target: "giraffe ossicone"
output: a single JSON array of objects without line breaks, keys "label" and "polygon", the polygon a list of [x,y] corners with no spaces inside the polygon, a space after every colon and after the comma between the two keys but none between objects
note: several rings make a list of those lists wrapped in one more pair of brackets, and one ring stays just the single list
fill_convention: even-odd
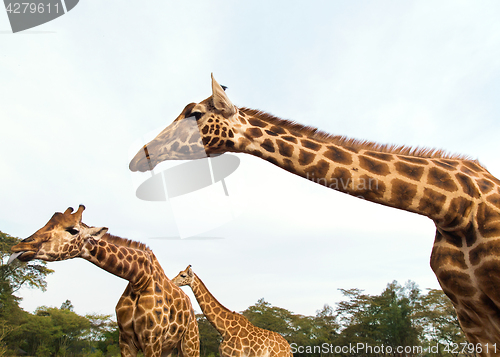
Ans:
[{"label": "giraffe ossicone", "polygon": [[[453,303],[463,329],[471,343],[483,345],[481,355],[493,355],[494,344],[500,348],[500,181],[476,161],[463,156],[446,154],[442,151],[380,144],[327,134],[316,129],[279,118],[258,110],[234,106],[224,91],[212,76],[212,95],[201,102],[188,104],[174,122],[181,122],[187,117],[195,116],[205,151],[209,156],[229,152],[249,154],[261,158],[294,174],[330,188],[383,205],[416,213],[429,217],[436,224],[436,234],[431,255],[430,264],[443,290]],[[142,149],[131,161],[129,166],[132,171],[147,171],[162,161],[176,159],[178,152],[190,152],[189,137],[173,137],[170,125]]]},{"label": "giraffe ossicone", "polygon": [[11,258],[27,261],[38,259],[49,261],[60,261],[79,257],[87,260],[101,268],[129,282],[116,307],[116,313],[119,330],[119,343],[122,356],[136,356],[140,349],[146,357],[158,357],[170,354],[174,348],[178,348],[181,355],[188,357],[199,357],[199,336],[197,322],[188,296],[168,279],[153,252],[142,243],[110,235],[106,227],[91,227],[82,222],[82,213],[85,208],[82,204],[74,214],[72,208],[68,208],[64,213],[56,212],[46,224],[32,235],[11,248],[13,254]]},{"label": "giraffe ossicone", "polygon": [[276,332],[263,329],[255,326],[242,315],[228,309],[224,306],[214,297],[201,280],[193,271],[190,264],[186,269],[180,272],[177,276],[172,279],[172,282],[178,286],[190,286],[204,315],[207,319],[218,332],[222,336],[223,340],[219,346],[219,353],[221,357],[244,357],[248,356],[261,357],[293,357],[291,347],[283,336]]}]

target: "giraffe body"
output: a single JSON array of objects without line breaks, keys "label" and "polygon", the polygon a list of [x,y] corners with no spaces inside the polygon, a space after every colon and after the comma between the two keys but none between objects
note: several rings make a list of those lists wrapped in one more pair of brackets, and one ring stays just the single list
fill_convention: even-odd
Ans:
[{"label": "giraffe body", "polygon": [[120,348],[122,356],[136,356],[139,349],[146,356],[167,356],[177,346],[181,356],[199,357],[199,342],[198,327],[190,301],[187,295],[168,279],[153,252],[143,244],[107,234],[107,228],[89,227],[80,221],[84,207],[80,206],[77,212],[73,213],[70,207],[63,213],[55,213],[48,223],[31,236],[25,239],[12,248],[18,259],[25,261],[36,259],[51,261],[57,261],[80,257],[115,275],[125,279],[129,282],[116,307],[116,313],[120,336]]},{"label": "giraffe body", "polygon": [[192,270],[190,265],[185,270],[180,272],[172,281],[175,285],[182,286],[189,285],[191,288],[203,312],[207,319],[219,333],[223,339],[219,347],[219,352],[221,357],[292,357],[291,348],[287,341],[278,333],[260,328],[252,324],[242,315],[235,312],[231,311],[218,302],[206,287],[199,277]]},{"label": "giraffe body", "polygon": [[[427,216],[435,222],[436,234],[431,256],[430,264],[443,290],[452,301],[462,327],[470,342],[478,346],[477,351],[482,355],[500,355],[500,181],[477,162],[461,156],[447,155],[440,151],[383,145],[331,135],[256,110],[235,107],[212,76],[212,96],[199,103],[190,103],[174,122],[136,154],[130,164],[131,171],[145,171],[153,168],[162,161],[190,157],[190,152],[199,152],[201,145],[208,155],[218,155],[226,152],[245,153],[259,157],[290,172],[330,188],[377,203]],[[196,118],[201,140],[194,140],[195,135],[189,132],[175,133],[172,129],[187,118]]]}]

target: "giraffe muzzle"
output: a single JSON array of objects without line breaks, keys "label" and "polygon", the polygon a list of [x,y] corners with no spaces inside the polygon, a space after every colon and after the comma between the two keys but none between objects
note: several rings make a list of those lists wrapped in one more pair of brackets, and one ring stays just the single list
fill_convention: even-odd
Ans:
[{"label": "giraffe muzzle", "polygon": [[17,259],[23,262],[26,262],[32,260],[36,253],[32,251],[20,251],[12,254],[9,258],[7,265],[11,264],[15,259]]}]

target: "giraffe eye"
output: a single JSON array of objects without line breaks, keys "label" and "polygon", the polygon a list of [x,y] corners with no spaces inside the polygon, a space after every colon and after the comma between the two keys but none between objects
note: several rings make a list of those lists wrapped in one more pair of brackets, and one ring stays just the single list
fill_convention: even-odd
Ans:
[{"label": "giraffe eye", "polygon": [[79,231],[73,227],[68,227],[70,228],[66,228],[66,231],[72,235],[75,235],[79,233]]}]

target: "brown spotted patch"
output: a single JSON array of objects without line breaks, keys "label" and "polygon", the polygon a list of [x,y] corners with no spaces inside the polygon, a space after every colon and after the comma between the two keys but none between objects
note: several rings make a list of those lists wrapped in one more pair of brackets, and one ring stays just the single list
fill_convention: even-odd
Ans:
[{"label": "brown spotted patch", "polygon": [[500,285],[500,265],[498,260],[488,260],[479,266],[474,272],[474,274],[480,285],[483,292],[489,296],[492,299],[496,301],[500,301],[500,291],[498,288]]},{"label": "brown spotted patch", "polygon": [[481,325],[481,321],[477,321],[477,318],[472,318],[466,310],[458,310],[457,313],[462,328],[471,329],[476,328]]},{"label": "brown spotted patch", "polygon": [[439,161],[448,165],[452,167],[458,167],[459,163],[459,162],[455,160],[445,159],[440,159]]},{"label": "brown spotted patch", "polygon": [[298,161],[300,165],[304,166],[308,165],[312,163],[316,155],[305,150],[300,149],[299,152],[299,159]]},{"label": "brown spotted patch", "polygon": [[252,143],[249,139],[242,137],[241,136],[238,140],[238,149],[242,151],[244,151],[247,146]]},{"label": "brown spotted patch", "polygon": [[263,134],[261,129],[257,128],[250,128],[245,131],[245,136],[249,137],[250,138],[257,138],[262,136]]},{"label": "brown spotted patch", "polygon": [[286,159],[283,159],[283,169],[290,172],[295,173],[296,171],[295,167],[292,161],[288,159],[284,158]]},{"label": "brown spotted patch", "polygon": [[259,119],[255,118],[249,118],[248,120],[251,125],[257,127],[259,127],[263,128],[268,126],[269,125],[265,122]]},{"label": "brown spotted patch", "polygon": [[106,256],[106,252],[104,248],[100,247],[97,248],[97,254],[96,252],[95,256],[98,261],[102,261],[105,257]]},{"label": "brown spotted patch", "polygon": [[429,171],[427,178],[427,182],[432,185],[440,188],[447,191],[452,192],[456,191],[457,187],[455,183],[452,179],[449,173],[439,168],[431,167]]},{"label": "brown spotted patch", "polygon": [[349,151],[353,153],[358,153],[359,151],[359,149],[354,147],[348,146],[343,146],[344,149]]},{"label": "brown spotted patch", "polygon": [[273,142],[269,139],[265,139],[263,143],[261,145],[262,148],[268,152],[273,153],[275,152],[275,148]]},{"label": "brown spotted patch", "polygon": [[487,197],[487,201],[494,205],[496,207],[500,209],[500,194],[493,194]]},{"label": "brown spotted patch", "polygon": [[450,205],[444,218],[443,226],[452,227],[462,224],[464,218],[470,211],[472,205],[472,201],[463,197],[456,197],[451,200]]},{"label": "brown spotted patch", "polygon": [[252,151],[248,151],[248,153],[257,157],[261,157],[261,159],[264,155],[261,151],[255,150],[250,150]]},{"label": "brown spotted patch", "polygon": [[393,156],[392,154],[376,152],[366,152],[365,155],[370,156],[376,158],[380,160],[388,161],[392,161],[394,157]]},{"label": "brown spotted patch", "polygon": [[443,291],[448,298],[455,304],[458,304],[458,300],[455,294],[452,293],[445,288],[443,288]]},{"label": "brown spotted patch", "polygon": [[465,240],[467,247],[470,247],[476,243],[477,239],[477,233],[475,228],[473,224],[471,223],[470,223],[464,232],[465,238]]},{"label": "brown spotted patch", "polygon": [[294,149],[293,145],[289,144],[282,140],[277,139],[276,142],[276,143],[278,146],[278,150],[281,155],[285,157],[291,157],[293,154]]},{"label": "brown spotted patch", "polygon": [[265,130],[266,133],[271,136],[278,136],[278,134],[274,132],[269,130]]},{"label": "brown spotted patch", "polygon": [[308,177],[317,177],[315,178],[325,177],[328,172],[330,165],[327,161],[323,160],[319,160],[317,164],[316,165],[312,165],[307,168],[306,171],[309,175]]},{"label": "brown spotted patch", "polygon": [[433,161],[433,162],[435,165],[440,167],[446,170],[453,171],[455,170],[455,167],[445,162],[443,162],[438,160]]},{"label": "brown spotted patch", "polygon": [[439,279],[440,284],[452,293],[459,296],[463,298],[473,297],[475,295],[476,291],[468,274],[455,270],[445,270],[437,273],[438,281]]},{"label": "brown spotted patch", "polygon": [[427,165],[429,163],[427,160],[420,158],[408,156],[398,156],[399,159],[412,163],[423,165]]},{"label": "brown spotted patch", "polygon": [[361,175],[358,182],[357,187],[358,193],[361,189],[362,192],[361,195],[365,198],[376,202],[380,202],[384,195],[386,191],[386,187],[385,183],[381,181],[367,175]]},{"label": "brown spotted patch", "polygon": [[466,174],[467,175],[474,177],[475,177],[479,176],[474,172],[468,168],[464,166],[462,166],[461,168],[460,166],[460,171]]},{"label": "brown spotted patch", "polygon": [[467,167],[471,170],[475,172],[480,172],[484,170],[477,164],[473,162],[469,161],[464,161],[462,164]]},{"label": "brown spotted patch", "polygon": [[219,137],[213,137],[209,144],[207,145],[212,146],[214,145],[220,140]]},{"label": "brown spotted patch", "polygon": [[483,194],[486,194],[492,190],[495,185],[490,181],[485,179],[476,179],[477,185],[478,183],[479,188]]},{"label": "brown spotted patch", "polygon": [[271,163],[275,165],[280,166],[278,161],[277,158],[273,157],[267,157],[266,160]]},{"label": "brown spotted patch", "polygon": [[359,163],[360,167],[374,174],[384,176],[390,173],[389,167],[386,163],[375,160],[362,155],[360,155],[359,158]]},{"label": "brown spotted patch", "polygon": [[396,207],[405,209],[409,207],[412,203],[414,197],[415,197],[417,190],[417,185],[408,183],[399,179],[395,179],[391,181],[392,190],[391,188],[391,197],[390,199],[392,204]]},{"label": "brown spotted patch", "polygon": [[424,172],[424,167],[411,164],[399,161],[395,163],[395,167],[398,172],[402,175],[413,180],[418,181],[420,180]]},{"label": "brown spotted patch", "polygon": [[285,134],[287,133],[286,130],[281,127],[274,125],[272,126],[271,126],[270,130],[277,134]]},{"label": "brown spotted patch", "polygon": [[348,165],[352,163],[352,155],[346,152],[346,151],[335,146],[328,146],[326,152],[325,150],[324,156],[334,162],[346,165]]},{"label": "brown spotted patch", "polygon": [[482,262],[484,258],[494,256],[498,259],[500,259],[500,244],[496,241],[487,241],[480,244],[476,247],[470,251],[469,256],[471,264],[476,265]]},{"label": "brown spotted patch", "polygon": [[464,270],[468,269],[468,266],[465,260],[465,256],[463,252],[456,248],[444,246],[435,246],[432,253],[431,260],[431,264],[433,269],[437,269],[449,266],[455,267],[459,269]]},{"label": "brown spotted patch", "polygon": [[479,192],[474,184],[474,183],[470,177],[460,172],[455,175],[464,193],[470,196],[470,197],[477,198],[480,196]]},{"label": "brown spotted patch", "polygon": [[500,214],[498,210],[493,208],[486,203],[482,202],[478,205],[477,215],[477,219],[478,229],[481,235],[486,238],[496,237],[500,237]]},{"label": "brown spotted patch", "polygon": [[[500,180],[495,177],[487,172],[484,175],[484,177],[492,181],[497,185],[500,185]],[[500,193],[500,189],[499,187],[499,191]]]},{"label": "brown spotted patch", "polygon": [[329,185],[330,188],[339,189],[343,191],[345,191],[352,186],[353,181],[352,180],[352,176],[349,170],[345,168],[339,167],[338,167],[334,169]]},{"label": "brown spotted patch", "polygon": [[310,149],[314,151],[318,151],[322,146],[319,144],[310,140],[306,139],[305,139],[300,140],[300,141],[303,147],[306,148]]},{"label": "brown spotted patch", "polygon": [[446,195],[437,192],[429,188],[425,188],[423,195],[419,203],[418,210],[423,214],[432,218],[434,216],[438,215],[442,211],[444,203],[446,202]]},{"label": "brown spotted patch", "polygon": [[282,136],[281,138],[284,140],[294,143],[297,143],[298,142],[296,138],[292,136]]},{"label": "brown spotted patch", "polygon": [[488,311],[486,313],[487,315],[491,315],[493,314],[497,316],[500,316],[500,309],[494,301],[485,294],[481,294],[480,298],[479,299],[482,305],[487,307]]}]

